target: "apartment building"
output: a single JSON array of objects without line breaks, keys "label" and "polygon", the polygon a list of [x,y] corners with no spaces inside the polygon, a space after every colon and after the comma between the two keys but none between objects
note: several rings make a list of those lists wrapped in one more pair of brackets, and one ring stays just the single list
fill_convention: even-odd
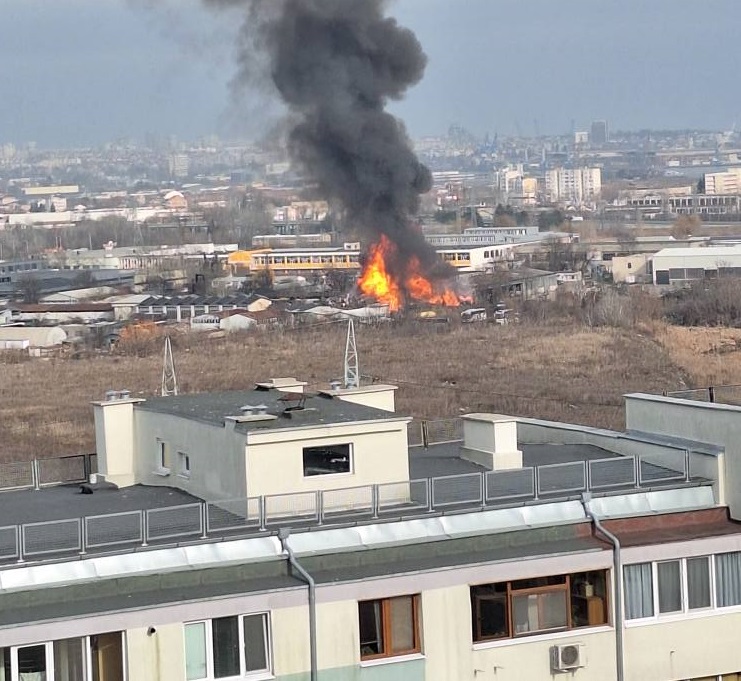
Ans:
[{"label": "apartment building", "polygon": [[709,195],[736,195],[741,194],[741,167],[733,167],[721,172],[709,173],[704,173],[704,194]]},{"label": "apartment building", "polygon": [[741,663],[735,632],[741,623],[741,445],[741,408],[642,394],[626,395],[626,432],[480,413],[444,422],[418,423],[394,412],[394,386],[374,385],[309,393],[297,379],[273,379],[246,391],[141,399],[116,391],[94,405],[99,473],[88,483],[55,486],[50,478],[75,480],[75,473],[46,461],[0,469],[6,489],[0,496],[0,677],[3,681],[275,679],[297,681],[599,680],[664,681],[737,678]]},{"label": "apartment building", "polygon": [[593,202],[599,197],[601,190],[601,169],[597,168],[581,167],[583,168],[556,168],[545,172],[545,191],[547,199],[553,202],[570,203],[578,205]]}]

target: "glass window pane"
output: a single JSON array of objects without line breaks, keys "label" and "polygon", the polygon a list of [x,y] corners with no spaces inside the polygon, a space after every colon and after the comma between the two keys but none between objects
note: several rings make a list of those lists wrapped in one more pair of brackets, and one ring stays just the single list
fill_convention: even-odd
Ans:
[{"label": "glass window pane", "polygon": [[348,473],[352,471],[351,454],[351,449],[349,444],[338,444],[313,447],[305,447],[303,450],[303,470],[305,476],[323,475],[328,474]]},{"label": "glass window pane", "polygon": [[540,603],[540,608],[539,612],[540,616],[539,628],[544,630],[549,629],[562,628],[567,626],[567,602],[565,590],[546,593],[539,595]]},{"label": "glass window pane", "polygon": [[495,584],[472,587],[471,592],[472,597],[473,633],[474,640],[481,640],[502,637],[509,635],[508,625],[506,584]]},{"label": "glass window pane", "polygon": [[391,638],[391,652],[396,653],[413,650],[415,647],[414,624],[413,597],[397,597],[389,600],[389,611],[391,620],[390,624]]},{"label": "glass window pane", "polygon": [[206,644],[206,624],[202,622],[185,625],[185,649],[186,677],[187,681],[192,681],[198,679],[203,679],[207,677]]},{"label": "glass window pane", "polygon": [[11,681],[10,652],[10,648],[0,648],[0,681]]},{"label": "glass window pane", "polygon": [[268,669],[268,664],[266,640],[266,615],[252,615],[243,618],[244,636],[244,645],[246,665],[246,671],[250,672],[264,670]]},{"label": "glass window pane", "polygon": [[19,681],[45,681],[47,677],[46,672],[46,650],[45,645],[39,645],[19,648],[17,652],[18,656],[18,663]]},{"label": "glass window pane", "polygon": [[361,652],[361,656],[377,655],[384,652],[384,647],[381,608],[381,601],[366,601],[359,603],[360,644]]},{"label": "glass window pane", "polygon": [[83,654],[83,639],[77,638],[54,641],[53,647],[54,663],[54,675],[55,681],[85,681]]},{"label": "glass window pane", "polygon": [[735,552],[731,553],[719,554],[715,556],[716,582],[716,586],[717,606],[724,607],[741,604],[741,552]]},{"label": "glass window pane", "polygon": [[644,563],[635,565],[624,566],[624,591],[626,607],[626,619],[634,619],[654,616],[652,572],[650,563]]},{"label": "glass window pane", "polygon": [[536,631],[538,627],[538,601],[536,595],[532,594],[531,595],[513,596],[512,601],[513,619],[514,633],[519,634]]},{"label": "glass window pane", "polygon": [[667,562],[658,563],[657,567],[658,583],[659,607],[659,612],[664,613],[681,611],[682,607],[681,588],[681,570],[679,561],[671,561]]},{"label": "glass window pane", "polygon": [[90,642],[92,657],[92,681],[123,681],[123,640],[121,631],[90,636]]},{"label": "glass window pane", "polygon": [[222,678],[240,675],[240,654],[238,624],[237,617],[226,617],[212,620],[212,633],[214,678]]},{"label": "glass window pane", "polygon": [[688,605],[689,609],[704,608],[711,606],[709,557],[701,557],[699,558],[692,558],[687,560]]}]

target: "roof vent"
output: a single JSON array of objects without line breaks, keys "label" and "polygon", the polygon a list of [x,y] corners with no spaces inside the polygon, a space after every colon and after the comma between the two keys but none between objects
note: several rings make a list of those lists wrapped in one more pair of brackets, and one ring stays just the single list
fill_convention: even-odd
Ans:
[{"label": "roof vent", "polygon": [[341,387],[342,383],[339,379],[334,379],[329,382],[330,390],[334,391],[338,391]]},{"label": "roof vent", "polygon": [[268,421],[277,419],[276,415],[268,413],[268,406],[264,404],[260,404],[258,405],[245,405],[239,409],[241,413],[239,416],[231,416],[225,418],[236,423],[243,423],[253,421]]},{"label": "roof vent", "polygon": [[127,400],[131,399],[131,392],[128,390],[107,390],[105,394],[105,401],[107,402]]}]

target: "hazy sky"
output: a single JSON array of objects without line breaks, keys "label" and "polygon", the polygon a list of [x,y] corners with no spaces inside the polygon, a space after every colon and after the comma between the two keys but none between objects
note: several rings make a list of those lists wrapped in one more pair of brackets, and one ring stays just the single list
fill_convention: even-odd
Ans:
[{"label": "hazy sky", "polygon": [[[569,131],[572,122],[585,129],[593,118],[608,118],[612,129],[685,128],[729,129],[741,112],[738,68],[741,63],[741,0],[395,0],[389,11],[417,33],[430,59],[425,79],[392,109],[405,120],[413,136],[442,133],[454,122],[477,132],[534,134],[536,123],[542,133]],[[188,139],[213,132],[227,136],[231,123],[240,119],[245,130],[259,131],[269,124],[262,95],[251,96],[238,111],[231,105],[228,83],[231,76],[236,15],[214,17],[193,0],[0,0],[3,31],[0,76],[0,143],[34,141],[43,146],[98,143],[124,136],[142,138],[148,132]]]}]

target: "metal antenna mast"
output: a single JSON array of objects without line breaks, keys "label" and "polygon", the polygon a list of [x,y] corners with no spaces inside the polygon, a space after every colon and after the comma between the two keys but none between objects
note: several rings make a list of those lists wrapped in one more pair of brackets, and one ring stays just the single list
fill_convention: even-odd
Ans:
[{"label": "metal antenna mast", "polygon": [[348,325],[344,366],[344,387],[349,388],[360,387],[360,379],[358,355],[357,351],[353,318],[349,316]]},{"label": "metal antenna mast", "polygon": [[172,351],[170,337],[166,336],[165,342],[163,368],[161,391],[161,396],[178,396],[178,391],[177,381]]}]

